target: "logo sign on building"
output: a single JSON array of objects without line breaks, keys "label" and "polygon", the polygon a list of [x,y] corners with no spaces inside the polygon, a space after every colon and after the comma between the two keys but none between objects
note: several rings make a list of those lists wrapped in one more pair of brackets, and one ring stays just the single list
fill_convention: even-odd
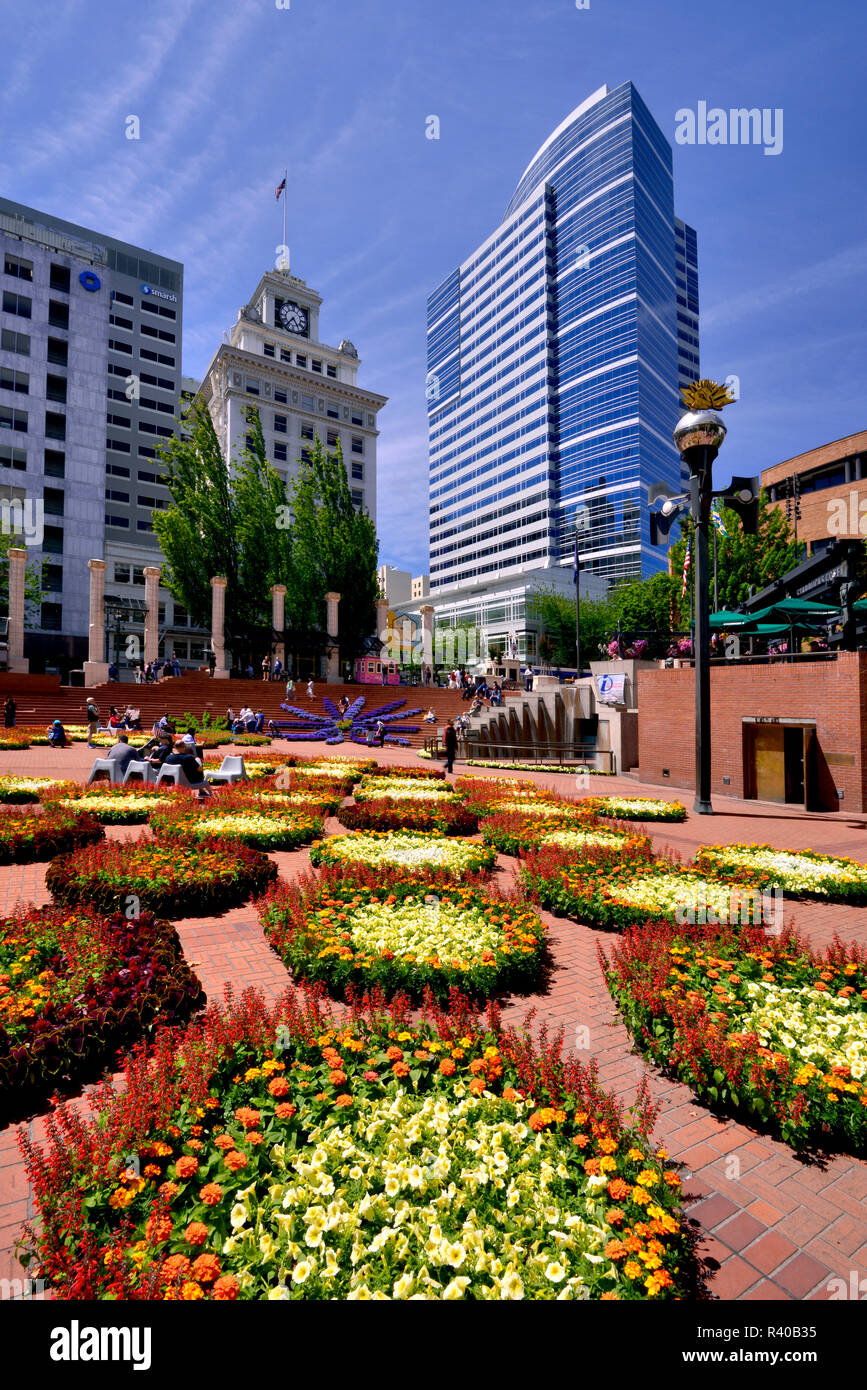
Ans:
[{"label": "logo sign on building", "polygon": [[600,703],[611,704],[625,703],[624,695],[625,679],[625,674],[603,674],[596,677],[598,699]]},{"label": "logo sign on building", "polygon": [[151,286],[143,282],[141,289],[143,294],[152,296],[174,303],[178,302],[176,295]]},{"label": "logo sign on building", "polygon": [[97,275],[91,271],[82,271],[79,276],[79,281],[85,290],[92,292],[98,291],[101,287],[101,282]]}]

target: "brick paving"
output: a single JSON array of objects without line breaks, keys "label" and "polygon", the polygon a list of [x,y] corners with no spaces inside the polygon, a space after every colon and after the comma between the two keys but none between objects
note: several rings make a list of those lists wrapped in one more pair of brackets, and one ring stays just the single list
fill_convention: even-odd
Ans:
[{"label": "brick paving", "polygon": [[[544,994],[508,1000],[503,1013],[506,1022],[520,1024],[535,1009],[535,1021],[563,1031],[566,1045],[596,1059],[601,1082],[629,1106],[645,1074],[653,1100],[661,1107],[654,1137],[682,1167],[687,1213],[698,1234],[711,1296],[724,1300],[807,1300],[828,1298],[830,1278],[867,1278],[867,1162],[835,1153],[812,1160],[797,1157],[787,1146],[734,1121],[711,1115],[686,1086],[661,1076],[636,1054],[602,981],[595,950],[611,941],[611,935],[543,912],[549,931],[554,968]],[[656,846],[676,849],[686,860],[701,843],[763,842],[783,848],[811,848],[867,861],[867,816],[844,814],[810,815],[788,809],[715,797],[715,817],[690,817],[682,824],[647,825]],[[188,919],[176,923],[185,950],[211,1000],[221,1000],[226,982],[237,991],[253,985],[272,1000],[291,985],[291,976],[267,944],[249,904],[211,918]],[[13,1250],[21,1223],[32,1215],[32,1201],[15,1141],[15,1127],[0,1130],[0,1278],[23,1277]],[[867,944],[867,913],[863,909],[788,900],[784,913],[815,946],[827,945],[835,934]],[[36,748],[24,753],[0,753],[0,771],[40,775],[56,771],[83,781],[93,756],[85,747],[75,746],[65,751]],[[18,900],[46,903],[45,864],[0,867],[0,909],[9,911]],[[593,792],[660,796],[660,788],[643,787],[634,777],[592,778]],[[536,783],[577,795],[574,778],[560,773],[521,774]],[[282,876],[290,877],[310,865],[306,851],[273,855]],[[421,765],[410,752],[388,748],[375,753],[381,762]],[[501,856],[497,877],[504,887],[513,881],[517,862]],[[282,750],[310,756],[320,750],[310,745],[278,744]],[[107,829],[113,839],[136,837],[140,827]],[[692,794],[672,786],[663,793],[691,804]],[[25,1127],[38,1138],[43,1132],[41,1116]],[[483,772],[458,764],[456,774]],[[339,832],[337,820],[330,820],[325,829]],[[508,771],[489,770],[492,777],[509,776]]]}]

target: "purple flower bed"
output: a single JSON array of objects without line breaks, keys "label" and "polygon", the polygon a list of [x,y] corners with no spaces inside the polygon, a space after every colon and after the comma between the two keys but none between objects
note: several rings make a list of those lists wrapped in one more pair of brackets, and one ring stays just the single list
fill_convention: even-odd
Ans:
[{"label": "purple flower bed", "polygon": [[[288,704],[280,705],[293,718],[269,722],[269,730],[275,738],[283,738],[301,741],[322,741],[333,746],[348,740],[366,746],[375,733],[376,724],[381,721],[385,725],[399,724],[401,734],[419,732],[421,726],[406,724],[404,720],[422,713],[422,708],[405,709],[406,699],[393,700],[363,714],[366,698],[358,696],[343,715],[329,696],[323,698],[324,713],[320,715]],[[384,741],[405,747],[410,746],[409,739],[388,732]],[[351,719],[351,729],[345,733],[336,725]]]}]

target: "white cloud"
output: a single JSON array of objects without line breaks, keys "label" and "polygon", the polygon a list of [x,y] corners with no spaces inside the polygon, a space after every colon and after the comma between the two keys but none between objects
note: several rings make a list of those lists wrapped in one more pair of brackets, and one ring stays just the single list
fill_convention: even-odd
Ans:
[{"label": "white cloud", "polygon": [[735,295],[701,313],[700,324],[702,331],[734,323],[748,316],[804,295],[826,290],[843,282],[848,283],[867,270],[867,241],[863,241],[800,270],[785,278],[781,278],[773,285]]}]

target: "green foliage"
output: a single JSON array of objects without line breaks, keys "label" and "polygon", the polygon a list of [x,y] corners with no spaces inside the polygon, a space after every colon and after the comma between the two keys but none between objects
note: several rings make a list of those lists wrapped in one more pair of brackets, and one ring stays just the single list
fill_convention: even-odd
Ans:
[{"label": "green foliage", "polygon": [[318,437],[292,488],[291,506],[294,519],[291,587],[292,611],[300,625],[326,628],[326,592],[340,592],[338,635],[342,658],[355,656],[361,649],[363,640],[374,632],[376,617],[378,543],[373,520],[354,506],[340,448],[328,453]]},{"label": "green foliage", "polygon": [[[25,625],[35,624],[38,619],[37,611],[43,600],[45,592],[43,578],[45,562],[28,564],[25,571]],[[0,533],[0,610],[4,615],[8,614],[8,577],[9,573],[8,552],[10,548],[21,548],[23,539],[20,535]]]},{"label": "green foliage", "polygon": [[675,590],[675,581],[668,573],[659,573],[645,579],[619,584],[610,591],[608,604],[613,620],[612,629],[616,629],[619,620],[625,631],[641,630],[645,634],[656,633],[667,636],[671,629],[671,606]]},{"label": "green foliage", "polygon": [[[717,533],[718,602],[720,609],[734,609],[747,598],[751,587],[760,590],[778,579],[797,565],[802,557],[795,543],[793,531],[783,508],[770,504],[766,490],[762,489],[760,496],[757,536],[745,536],[740,520],[736,513],[724,507],[719,510],[729,536]],[[689,619],[689,587],[682,602],[680,596],[685,549],[693,530],[692,522],[686,517],[682,524],[682,535],[670,550],[675,602],[680,612],[680,626],[687,627]],[[713,604],[713,574],[711,557],[711,600]],[[712,553],[713,535],[709,539]]]}]

